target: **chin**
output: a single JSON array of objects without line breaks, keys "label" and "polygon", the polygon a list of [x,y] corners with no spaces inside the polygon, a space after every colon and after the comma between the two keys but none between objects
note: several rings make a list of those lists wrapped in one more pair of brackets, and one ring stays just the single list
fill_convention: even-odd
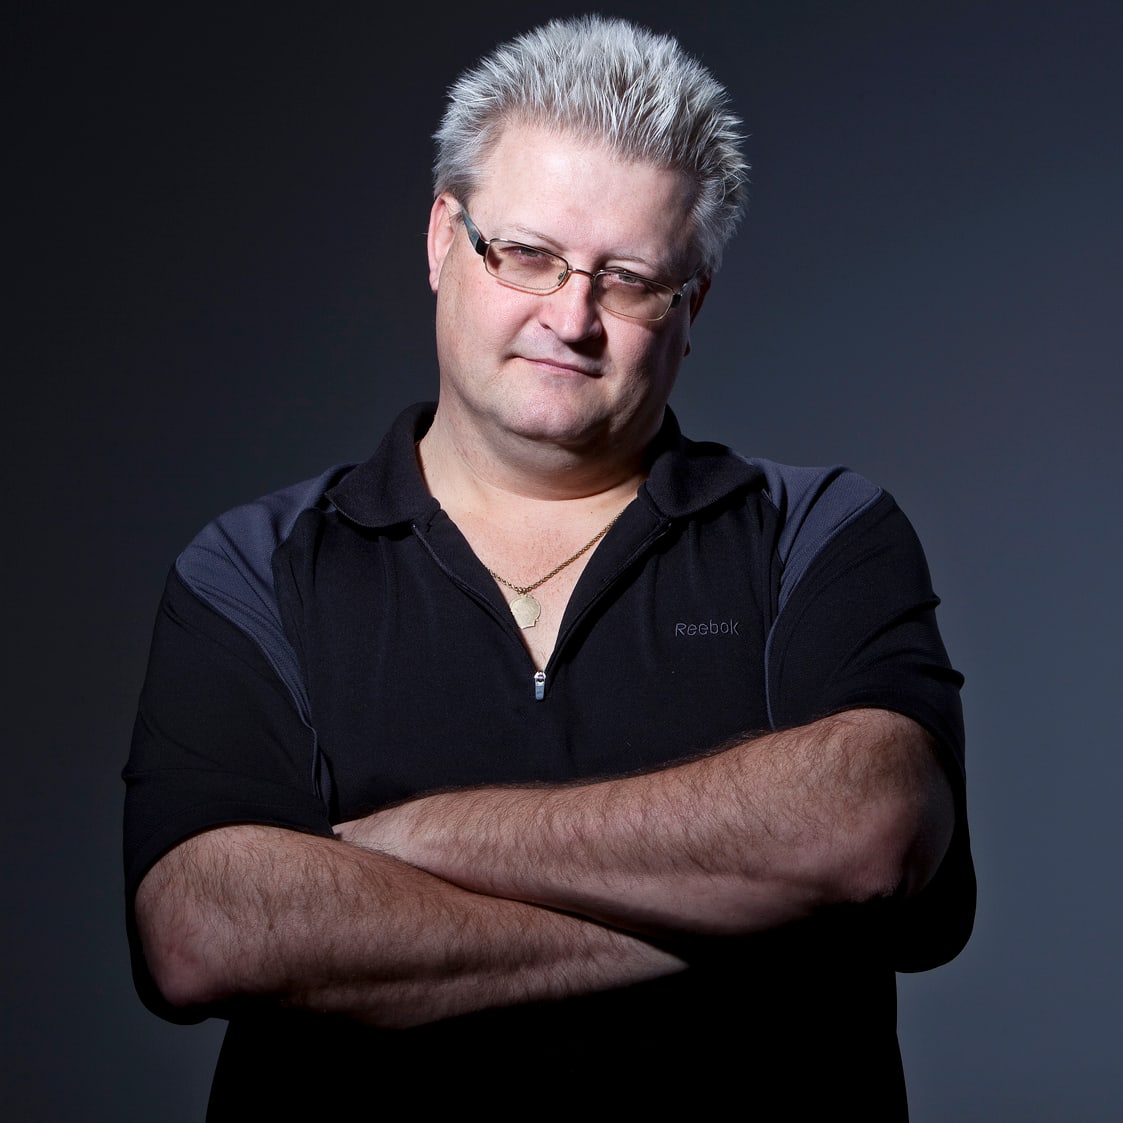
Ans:
[{"label": "chin", "polygon": [[510,430],[526,439],[568,447],[582,447],[614,437],[616,430],[611,415],[597,414],[560,409],[529,409],[520,412],[518,416],[511,420]]}]

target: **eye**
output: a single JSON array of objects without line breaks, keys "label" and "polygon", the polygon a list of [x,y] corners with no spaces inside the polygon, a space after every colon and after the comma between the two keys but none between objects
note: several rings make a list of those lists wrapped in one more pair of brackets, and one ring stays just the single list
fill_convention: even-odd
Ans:
[{"label": "eye", "polygon": [[664,286],[648,279],[630,272],[622,270],[607,270],[602,273],[603,282],[606,286],[616,289],[634,290],[638,292],[653,292],[661,290]]},{"label": "eye", "polygon": [[504,256],[515,262],[528,265],[538,264],[550,260],[556,260],[554,256],[536,248],[516,243],[508,243],[502,247],[501,251]]}]

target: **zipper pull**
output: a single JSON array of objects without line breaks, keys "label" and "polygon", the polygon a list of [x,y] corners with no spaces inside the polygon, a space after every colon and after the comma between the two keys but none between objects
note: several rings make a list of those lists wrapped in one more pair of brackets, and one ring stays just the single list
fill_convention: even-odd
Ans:
[{"label": "zipper pull", "polygon": [[542,701],[544,697],[546,675],[544,671],[540,670],[535,672],[533,680],[534,682],[534,692],[536,701]]}]

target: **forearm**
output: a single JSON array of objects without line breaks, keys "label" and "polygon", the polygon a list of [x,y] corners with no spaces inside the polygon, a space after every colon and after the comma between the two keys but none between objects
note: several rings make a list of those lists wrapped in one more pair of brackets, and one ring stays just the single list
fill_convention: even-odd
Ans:
[{"label": "forearm", "polygon": [[137,921],[147,961],[159,988],[174,1006],[212,1005],[239,998],[254,998],[349,1016],[370,1024],[401,1028],[483,1008],[552,999],[625,985],[678,971],[681,961],[643,941],[601,925],[532,905],[473,893],[396,860],[336,841],[265,826],[224,827],[192,837],[165,856],[143,880],[136,897]]},{"label": "forearm", "polygon": [[707,757],[653,773],[573,787],[490,789],[436,795],[342,827],[344,836],[391,853],[454,882],[482,892],[550,905],[639,931],[752,932],[776,926],[832,904],[857,902],[918,889],[932,875],[951,837],[951,792],[925,733],[910,720],[882,710],[852,711],[798,729],[763,736]]}]

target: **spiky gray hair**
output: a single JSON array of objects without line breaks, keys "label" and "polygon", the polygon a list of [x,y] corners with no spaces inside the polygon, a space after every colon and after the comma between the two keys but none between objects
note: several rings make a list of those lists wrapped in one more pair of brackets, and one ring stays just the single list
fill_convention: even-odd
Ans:
[{"label": "spiky gray hair", "polygon": [[677,40],[618,19],[588,16],[552,21],[499,46],[456,80],[449,90],[447,108],[436,135],[437,149],[434,170],[435,195],[446,191],[467,204],[476,189],[482,169],[506,125],[512,122],[547,128],[601,144],[615,156],[684,172],[697,186],[690,219],[704,271],[712,272],[719,267],[723,250],[738,225],[743,210],[748,167],[741,153],[741,120],[728,109],[728,93],[700,62],[686,54]]}]

